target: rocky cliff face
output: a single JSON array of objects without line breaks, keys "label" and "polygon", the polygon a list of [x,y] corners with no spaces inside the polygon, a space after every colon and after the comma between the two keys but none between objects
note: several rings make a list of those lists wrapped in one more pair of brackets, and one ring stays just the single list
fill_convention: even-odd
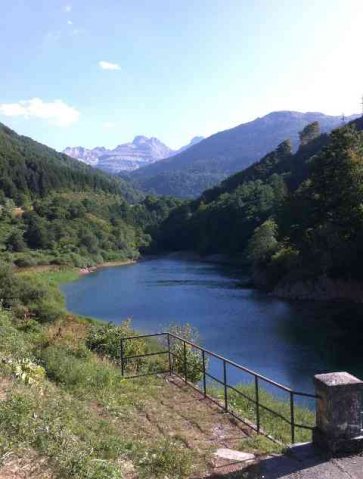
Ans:
[{"label": "rocky cliff face", "polygon": [[131,171],[164,158],[171,156],[174,152],[156,138],[148,138],[144,136],[136,136],[132,143],[119,144],[115,149],[107,149],[103,147],[97,147],[93,149],[88,149],[81,147],[67,147],[64,151],[65,154],[105,171],[112,173],[117,173],[121,171]]},{"label": "rocky cliff face", "polygon": [[171,156],[192,146],[203,139],[202,137],[196,137],[187,145],[176,151],[171,149],[156,138],[152,137],[150,138],[143,136],[136,136],[132,142],[118,145],[115,149],[107,149],[103,147],[97,147],[93,149],[89,149],[81,147],[67,147],[63,152],[68,155],[83,162],[107,172],[116,174],[121,171],[132,171],[160,160]]}]

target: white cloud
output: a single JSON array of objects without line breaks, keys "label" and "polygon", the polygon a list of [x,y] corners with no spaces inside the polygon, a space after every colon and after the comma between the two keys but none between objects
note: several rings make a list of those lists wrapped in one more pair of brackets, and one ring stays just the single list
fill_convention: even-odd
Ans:
[{"label": "white cloud", "polygon": [[99,63],[98,64],[101,69],[106,70],[119,70],[121,69],[120,65],[116,63],[112,63],[107,61],[99,61]]},{"label": "white cloud", "polygon": [[33,99],[20,101],[16,103],[8,103],[0,104],[0,114],[10,117],[34,118],[46,120],[55,125],[65,127],[70,125],[78,121],[80,113],[75,108],[68,105],[61,100],[56,100],[49,102],[45,102],[39,98],[31,98]]},{"label": "white cloud", "polygon": [[73,22],[70,20],[68,20],[67,23],[69,25],[73,25]]},{"label": "white cloud", "polygon": [[72,8],[72,5],[70,4],[66,4],[68,5],[65,5],[63,9],[64,11],[64,12],[68,13],[71,12]]}]

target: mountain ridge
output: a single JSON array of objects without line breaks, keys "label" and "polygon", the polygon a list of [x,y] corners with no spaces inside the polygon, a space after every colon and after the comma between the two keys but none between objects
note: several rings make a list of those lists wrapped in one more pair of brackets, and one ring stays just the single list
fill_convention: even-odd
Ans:
[{"label": "mountain ridge", "polygon": [[147,137],[143,135],[136,135],[132,142],[120,144],[113,149],[109,149],[105,147],[97,147],[90,149],[80,146],[72,147],[68,147],[63,150],[63,153],[87,164],[109,173],[116,174],[122,172],[130,172],[186,150],[204,138],[202,137],[195,137],[186,145],[177,150],[173,150],[155,137]]},{"label": "mountain ridge", "polygon": [[[284,110],[270,113],[264,116],[229,129],[216,133],[192,146],[188,150],[178,153],[152,165],[145,166],[131,173],[131,177],[139,187],[145,191],[158,194],[171,195],[182,197],[196,197],[206,189],[214,186],[228,176],[249,166],[275,148],[283,141],[290,138],[295,150],[299,140],[298,132],[310,123],[318,120],[322,133],[327,133],[342,124],[342,117],[328,115],[318,112],[309,112],[303,113],[294,111]],[[345,121],[351,121],[360,115],[350,115]]]}]

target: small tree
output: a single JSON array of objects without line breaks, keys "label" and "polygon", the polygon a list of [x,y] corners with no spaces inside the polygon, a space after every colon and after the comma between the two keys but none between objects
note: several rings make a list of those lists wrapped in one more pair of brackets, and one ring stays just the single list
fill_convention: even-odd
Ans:
[{"label": "small tree", "polygon": [[[199,349],[193,349],[190,345],[186,344],[185,351],[185,361],[184,358],[184,343],[180,340],[171,338],[171,349],[173,360],[173,370],[182,375],[186,375],[186,379],[191,382],[196,383],[201,380],[203,375],[202,371],[203,365],[201,353]],[[199,340],[199,335],[196,329],[189,324],[183,325],[173,325],[168,328],[170,332],[190,342],[198,344]]]},{"label": "small tree", "polygon": [[270,219],[263,223],[263,224],[256,228],[248,244],[247,253],[248,251],[248,259],[255,265],[266,263],[275,252],[278,246],[278,242],[276,238],[277,234],[277,226],[274,220]]},{"label": "small tree", "polygon": [[23,252],[26,248],[26,244],[23,238],[23,233],[18,230],[14,230],[8,237],[5,243],[7,251],[19,252]]}]

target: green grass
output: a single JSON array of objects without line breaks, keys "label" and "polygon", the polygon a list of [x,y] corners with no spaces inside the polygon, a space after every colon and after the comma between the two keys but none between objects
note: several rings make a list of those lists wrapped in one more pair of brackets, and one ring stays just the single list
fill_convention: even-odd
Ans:
[{"label": "green grass", "polygon": [[[228,402],[231,410],[256,425],[256,407],[253,401],[255,400],[255,389],[254,385],[240,385],[235,387],[245,395],[252,400],[249,400],[234,391],[228,391]],[[282,443],[287,445],[291,443],[291,426],[287,422],[268,411],[260,406],[260,424],[263,431]],[[277,397],[260,387],[259,392],[259,401],[261,405],[266,407],[290,421],[290,404],[288,400],[284,401],[281,397]],[[294,415],[295,419],[295,423],[313,427],[315,424],[315,414],[307,408],[295,405],[295,410]],[[311,441],[311,431],[301,428],[295,427],[295,443]],[[223,399],[223,391],[218,388],[214,388],[210,394],[221,400]],[[259,442],[254,442],[257,446]],[[256,441],[265,441],[261,439]]]},{"label": "green grass", "polygon": [[[27,328],[10,311],[0,311],[0,332],[2,340],[0,359],[0,393],[4,393],[2,386],[4,379],[7,386],[6,397],[0,396],[0,459],[10,452],[21,455],[24,450],[34,450],[42,457],[46,457],[55,477],[83,479],[121,479],[124,465],[132,463],[140,478],[165,478],[175,479],[189,477],[193,461],[193,453],[186,448],[184,444],[176,439],[171,441],[161,438],[137,433],[140,416],[147,402],[159,396],[160,380],[153,378],[140,381],[126,381],[122,378],[118,366],[90,351],[86,346],[85,339],[87,331],[92,325],[76,318],[62,320],[54,324],[33,325]],[[134,333],[130,328],[129,335]]]}]

